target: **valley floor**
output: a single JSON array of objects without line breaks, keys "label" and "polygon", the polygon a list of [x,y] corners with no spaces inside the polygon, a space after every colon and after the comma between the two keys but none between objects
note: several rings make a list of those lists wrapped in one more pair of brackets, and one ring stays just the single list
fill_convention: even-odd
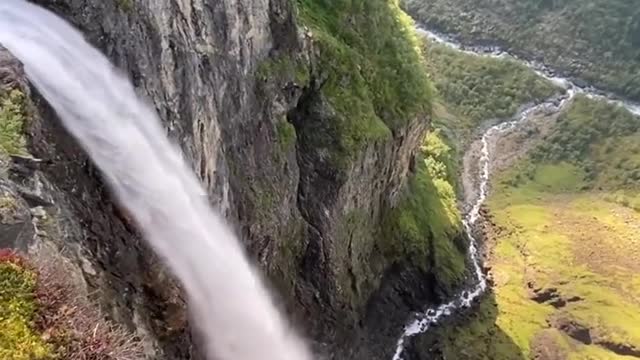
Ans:
[{"label": "valley floor", "polygon": [[[553,179],[545,175],[542,167],[530,185],[514,188],[504,186],[489,200],[488,207],[490,215],[487,234],[491,249],[487,264],[493,280],[493,291],[479,304],[479,311],[471,315],[466,324],[446,326],[439,330],[439,351],[444,359],[604,359],[632,359],[640,357],[640,212],[610,201],[611,195],[596,193],[556,194],[538,190],[543,186],[559,186],[552,183],[541,184]],[[566,176],[559,176],[555,179],[561,182]]]}]

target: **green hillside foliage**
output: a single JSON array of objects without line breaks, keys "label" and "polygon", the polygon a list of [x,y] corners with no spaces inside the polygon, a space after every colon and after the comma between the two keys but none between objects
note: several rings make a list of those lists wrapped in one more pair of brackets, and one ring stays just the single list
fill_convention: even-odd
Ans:
[{"label": "green hillside foliage", "polygon": [[383,249],[391,258],[402,259],[410,259],[413,263],[434,274],[440,288],[446,292],[451,292],[463,278],[465,270],[465,257],[464,244],[451,239],[461,239],[461,216],[457,208],[456,194],[450,180],[456,175],[451,172],[452,155],[449,148],[441,139],[437,131],[428,134],[421,149],[421,156],[417,161],[416,172],[411,178],[407,191],[398,207],[392,210],[383,224],[384,240]]},{"label": "green hillside foliage", "polygon": [[452,150],[452,160],[448,167],[457,177],[450,180],[451,184],[458,185],[457,175],[463,153],[475,132],[481,124],[508,119],[515,115],[521,106],[528,103],[542,101],[560,90],[550,82],[538,76],[524,66],[508,58],[501,59],[475,56],[458,52],[443,45],[423,40],[423,53],[427,62],[427,69],[436,89],[436,101],[433,108],[433,126],[440,131],[440,137]]},{"label": "green hillside foliage", "polygon": [[640,99],[640,8],[634,0],[479,0],[475,1],[461,0],[405,0],[404,4],[409,13],[421,21],[449,32],[460,34],[465,41],[493,40],[525,55],[542,59],[553,67],[568,71],[600,87],[606,88],[635,99]]},{"label": "green hillside foliage", "polygon": [[623,189],[640,189],[640,119],[621,107],[601,101],[592,100],[580,95],[567,111],[559,117],[557,125],[532,154],[534,161],[541,163],[553,163],[566,162],[581,168],[592,187],[602,190]]},{"label": "green hillside foliage", "polygon": [[302,23],[310,29],[319,52],[318,67],[321,78],[327,78],[321,90],[337,113],[332,120],[340,141],[340,150],[349,154],[371,141],[389,138],[393,130],[420,116],[425,117],[430,113],[431,91],[411,19],[400,9],[396,0],[297,0],[299,17]]},{"label": "green hillside foliage", "polygon": [[[630,357],[617,353],[615,349],[634,348],[640,339],[639,327],[640,285],[638,275],[640,260],[640,244],[637,240],[637,225],[640,221],[640,185],[637,174],[640,167],[640,119],[619,106],[579,96],[560,116],[550,131],[530,153],[511,167],[493,174],[491,192],[487,204],[492,226],[485,232],[489,246],[487,265],[491,268],[492,288],[468,317],[437,327],[421,347],[442,354],[447,358],[467,360],[498,359],[626,359]],[[572,337],[571,327],[590,332],[590,340],[581,342]]]},{"label": "green hillside foliage", "polygon": [[543,100],[553,95],[557,90],[552,83],[538,76],[525,66],[511,59],[500,59],[470,55],[435,43],[426,42],[424,48],[424,53],[428,61],[429,73],[442,100],[450,111],[469,119],[471,127],[475,127],[484,120],[509,118],[516,113],[519,107],[526,103]]}]

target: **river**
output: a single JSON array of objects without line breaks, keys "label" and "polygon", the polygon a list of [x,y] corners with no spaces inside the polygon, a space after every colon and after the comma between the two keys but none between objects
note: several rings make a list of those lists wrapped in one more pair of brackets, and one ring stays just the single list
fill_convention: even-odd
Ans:
[{"label": "river", "polygon": [[613,94],[602,91],[591,86],[579,86],[572,80],[558,75],[551,69],[543,64],[519,58],[496,47],[470,46],[465,46],[455,41],[453,37],[418,27],[416,32],[432,41],[470,55],[498,58],[511,58],[525,65],[540,76],[550,81],[564,90],[563,94],[559,96],[554,96],[541,103],[526,106],[510,119],[491,127],[484,132],[480,139],[482,145],[480,154],[475,193],[475,198],[466,206],[468,210],[463,219],[463,227],[469,240],[468,254],[472,269],[473,280],[471,285],[459,291],[449,302],[428,308],[423,312],[412,316],[405,328],[397,343],[393,360],[401,360],[407,340],[416,335],[424,333],[447,317],[462,309],[468,308],[486,292],[488,286],[486,275],[482,269],[478,240],[474,234],[474,229],[480,218],[480,210],[488,195],[489,189],[491,155],[490,148],[490,139],[515,129],[529,119],[531,115],[542,110],[549,114],[562,111],[578,93],[590,98],[600,100],[623,107],[635,115],[640,116],[640,104],[624,100]]}]

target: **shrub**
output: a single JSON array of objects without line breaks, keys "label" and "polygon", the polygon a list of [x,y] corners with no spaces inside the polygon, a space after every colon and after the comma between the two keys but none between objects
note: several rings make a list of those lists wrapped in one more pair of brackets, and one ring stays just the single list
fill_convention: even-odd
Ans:
[{"label": "shrub", "polygon": [[21,360],[137,360],[143,358],[141,341],[123,329],[107,321],[87,298],[77,283],[72,280],[73,269],[60,257],[49,253],[28,257],[18,254],[11,250],[0,250],[0,359]]},{"label": "shrub", "polygon": [[143,350],[141,341],[123,328],[107,321],[93,303],[89,300],[80,287],[70,276],[73,270],[69,264],[60,257],[48,256],[36,256],[31,259],[37,273],[36,297],[39,307],[36,322],[37,326],[52,345],[58,357],[62,359],[85,360],[137,360],[143,358]]},{"label": "shrub", "polygon": [[34,360],[53,359],[52,347],[44,341],[34,326],[34,321],[36,317],[37,304],[35,299],[36,283],[36,273],[27,267],[24,258],[9,250],[0,250],[0,358],[15,360]]},{"label": "shrub", "polygon": [[23,154],[26,152],[25,147],[25,141],[23,133],[23,129],[25,117],[24,112],[24,97],[23,93],[17,90],[13,90],[6,93],[0,93],[0,153],[9,154]]}]

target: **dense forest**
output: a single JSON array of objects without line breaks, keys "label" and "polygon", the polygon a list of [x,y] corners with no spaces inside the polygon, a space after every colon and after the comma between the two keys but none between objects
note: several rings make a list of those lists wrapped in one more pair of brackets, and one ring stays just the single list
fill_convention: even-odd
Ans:
[{"label": "dense forest", "polygon": [[[459,144],[463,147],[479,126],[506,120],[515,115],[519,108],[525,104],[540,102],[561,91],[550,82],[536,75],[525,66],[512,59],[497,59],[465,54],[442,45],[425,39],[423,43],[423,52],[427,61],[427,70],[437,90],[437,101],[434,120],[439,128],[454,130]],[[443,130],[446,134],[449,130]]]},{"label": "dense forest", "polygon": [[475,1],[459,0],[405,0],[404,4],[409,13],[427,26],[458,35],[465,42],[471,44],[483,43],[498,44],[529,58],[541,60],[545,63],[595,85],[634,99],[640,99],[640,9],[633,0],[482,0]]}]

